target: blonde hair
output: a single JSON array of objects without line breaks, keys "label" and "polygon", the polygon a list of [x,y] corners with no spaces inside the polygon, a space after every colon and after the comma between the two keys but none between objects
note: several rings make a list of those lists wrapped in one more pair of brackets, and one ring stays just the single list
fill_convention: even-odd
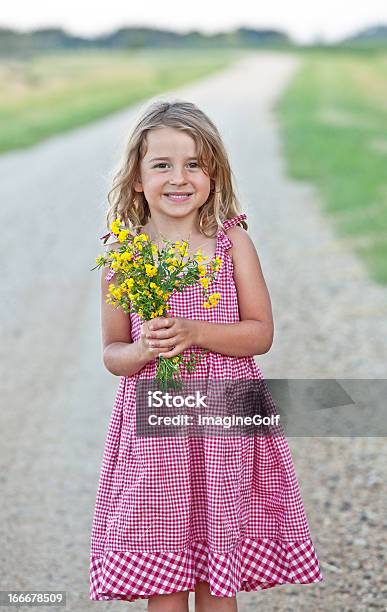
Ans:
[{"label": "blonde hair", "polygon": [[[225,220],[241,214],[240,204],[235,194],[233,184],[233,175],[222,139],[216,127],[206,114],[193,103],[176,99],[172,101],[158,99],[147,107],[140,116],[131,131],[120,166],[113,178],[113,185],[108,195],[107,227],[119,215],[121,220],[128,229],[138,231],[144,226],[150,215],[150,209],[143,192],[135,192],[134,184],[140,176],[140,162],[146,151],[146,136],[150,130],[163,127],[169,127],[184,131],[194,139],[197,149],[198,164],[209,174],[211,187],[209,197],[199,210],[199,229],[206,235],[214,235],[218,228],[223,226]],[[247,223],[241,219],[242,226],[247,230]]]}]

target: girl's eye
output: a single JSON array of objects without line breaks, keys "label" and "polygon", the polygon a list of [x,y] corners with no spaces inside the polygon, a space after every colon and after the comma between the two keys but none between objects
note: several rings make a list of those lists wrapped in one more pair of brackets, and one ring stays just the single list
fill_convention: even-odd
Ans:
[{"label": "girl's eye", "polygon": [[[156,168],[158,167],[167,165],[167,162],[162,162],[158,164],[153,167]],[[193,164],[197,166],[198,166],[197,162],[190,162],[189,165]]]}]

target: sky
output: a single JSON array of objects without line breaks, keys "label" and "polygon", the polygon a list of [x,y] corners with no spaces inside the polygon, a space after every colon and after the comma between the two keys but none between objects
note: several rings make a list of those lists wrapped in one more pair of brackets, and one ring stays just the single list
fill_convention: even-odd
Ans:
[{"label": "sky", "polygon": [[193,29],[206,33],[212,33],[229,30],[240,27],[279,29],[288,33],[294,41],[301,43],[309,43],[318,39],[327,42],[334,42],[365,28],[382,23],[387,25],[387,0],[292,0],[272,0],[268,3],[256,3],[251,0],[241,0],[228,4],[223,0],[195,0],[190,2],[151,0],[140,2],[128,0],[111,0],[101,3],[96,0],[68,0],[64,1],[42,0],[13,0],[3,4],[0,14],[0,26],[12,28],[23,31],[40,27],[61,27],[73,34],[88,36],[105,33],[124,26],[145,26],[187,32]]}]

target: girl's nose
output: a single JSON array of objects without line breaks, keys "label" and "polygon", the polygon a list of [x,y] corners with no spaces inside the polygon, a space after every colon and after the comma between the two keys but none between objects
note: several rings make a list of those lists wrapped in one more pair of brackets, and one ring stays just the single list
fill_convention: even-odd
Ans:
[{"label": "girl's nose", "polygon": [[185,171],[184,169],[175,168],[172,173],[171,179],[171,183],[184,183],[186,182],[186,178]]}]

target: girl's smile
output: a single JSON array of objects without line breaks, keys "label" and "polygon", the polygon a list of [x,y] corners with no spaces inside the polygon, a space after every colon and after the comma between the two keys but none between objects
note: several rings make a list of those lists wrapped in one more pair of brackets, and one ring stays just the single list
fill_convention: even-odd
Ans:
[{"label": "girl's smile", "polygon": [[185,202],[189,200],[193,194],[183,194],[171,193],[169,194],[164,194],[165,198],[166,196],[168,200],[175,202]]}]

